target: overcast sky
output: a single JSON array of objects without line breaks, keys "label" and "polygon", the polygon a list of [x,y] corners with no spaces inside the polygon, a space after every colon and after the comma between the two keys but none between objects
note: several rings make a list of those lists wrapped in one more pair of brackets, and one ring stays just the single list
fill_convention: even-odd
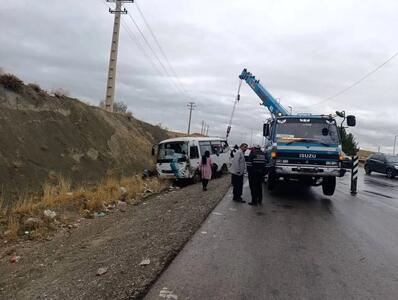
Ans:
[{"label": "overcast sky", "polygon": [[[188,116],[187,101],[194,101],[198,108],[193,112],[192,128],[200,133],[202,119],[210,124],[210,135],[225,135],[239,81],[238,76],[243,68],[248,68],[285,107],[292,106],[294,112],[331,113],[340,109],[357,116],[357,127],[352,130],[362,148],[392,152],[394,136],[398,134],[398,56],[363,82],[342,95],[315,107],[312,105],[342,90],[375,68],[398,51],[398,0],[373,1],[267,0],[167,0],[136,0],[179,78],[179,84],[188,94],[179,93],[144,43],[129,16],[124,16],[120,39],[116,98],[126,103],[137,118],[156,124],[161,123],[168,128],[186,132]],[[104,0],[72,0],[10,1],[0,0],[0,67],[20,77],[26,82],[36,82],[46,89],[62,87],[70,92],[71,96],[96,104],[104,98],[113,19]],[[250,141],[253,130],[253,142],[260,142],[262,123],[269,115],[252,90],[244,83],[230,138],[233,142]],[[161,56],[134,3],[125,6],[159,56]]]}]

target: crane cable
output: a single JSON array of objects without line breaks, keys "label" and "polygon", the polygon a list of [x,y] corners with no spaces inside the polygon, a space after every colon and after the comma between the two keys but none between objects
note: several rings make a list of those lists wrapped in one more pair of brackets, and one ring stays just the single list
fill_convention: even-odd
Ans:
[{"label": "crane cable", "polygon": [[232,122],[236,107],[240,99],[240,91],[242,84],[242,79],[240,79],[238,87],[237,95],[234,102],[233,108],[230,119],[229,124],[227,128],[226,138],[228,138],[230,132],[232,127]]}]

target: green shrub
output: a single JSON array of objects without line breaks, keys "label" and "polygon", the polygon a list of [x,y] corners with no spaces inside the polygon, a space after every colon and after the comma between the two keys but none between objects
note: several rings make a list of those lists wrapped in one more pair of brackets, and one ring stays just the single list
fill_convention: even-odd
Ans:
[{"label": "green shrub", "polygon": [[7,89],[15,92],[18,93],[22,92],[24,85],[23,81],[11,74],[3,74],[5,75],[0,75],[0,84],[4,86]]}]

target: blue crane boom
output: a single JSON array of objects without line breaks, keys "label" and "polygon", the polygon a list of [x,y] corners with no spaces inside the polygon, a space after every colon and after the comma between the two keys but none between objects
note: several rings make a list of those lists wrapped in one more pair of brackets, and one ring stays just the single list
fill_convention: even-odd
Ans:
[{"label": "blue crane boom", "polygon": [[273,117],[278,116],[286,116],[290,114],[260,83],[259,80],[256,79],[254,75],[246,70],[245,68],[239,76],[240,80],[245,80],[246,82],[253,90],[259,97],[262,101],[264,106],[267,107]]}]

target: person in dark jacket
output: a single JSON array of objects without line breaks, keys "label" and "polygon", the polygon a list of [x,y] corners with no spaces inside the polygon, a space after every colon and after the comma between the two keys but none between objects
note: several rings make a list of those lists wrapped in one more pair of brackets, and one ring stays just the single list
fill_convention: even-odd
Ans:
[{"label": "person in dark jacket", "polygon": [[266,157],[265,153],[261,150],[260,146],[255,146],[251,151],[248,158],[247,165],[248,176],[252,199],[248,204],[256,206],[258,204],[262,205],[262,188],[264,180],[264,177],[266,173]]}]

